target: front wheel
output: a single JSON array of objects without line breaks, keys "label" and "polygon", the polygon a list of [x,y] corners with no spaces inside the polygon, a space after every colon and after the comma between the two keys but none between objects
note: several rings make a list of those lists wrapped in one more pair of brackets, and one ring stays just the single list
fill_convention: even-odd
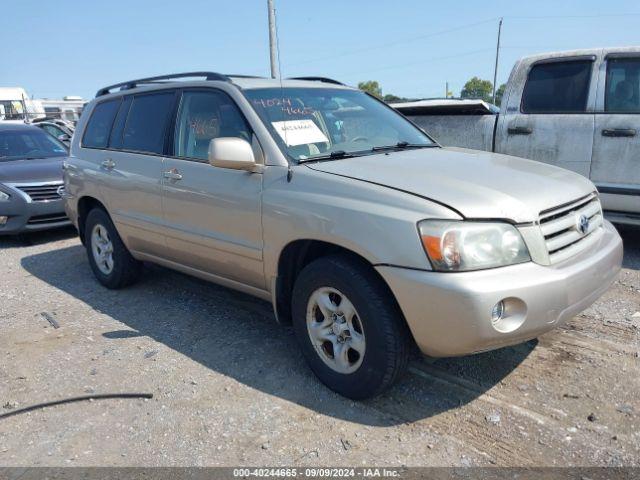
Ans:
[{"label": "front wheel", "polygon": [[96,208],[90,211],[87,217],[84,230],[86,239],[85,244],[90,265],[94,274],[101,284],[110,289],[119,289],[134,283],[138,278],[141,268],[141,263],[133,258],[122,241],[109,216],[104,210]]},{"label": "front wheel", "polygon": [[410,336],[403,317],[389,291],[381,280],[369,266],[345,256],[332,256],[319,259],[306,266],[299,275],[294,288],[292,302],[294,331],[307,361],[314,372],[325,385],[344,396],[354,399],[364,399],[377,395],[393,384],[406,369],[409,354]]}]

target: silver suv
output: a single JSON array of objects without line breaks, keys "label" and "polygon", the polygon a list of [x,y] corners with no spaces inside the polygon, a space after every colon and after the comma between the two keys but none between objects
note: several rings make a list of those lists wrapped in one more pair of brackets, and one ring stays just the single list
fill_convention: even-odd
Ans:
[{"label": "silver suv", "polygon": [[464,355],[522,342],[541,335],[586,308],[607,289],[620,269],[623,248],[618,233],[603,217],[597,193],[590,180],[556,167],[499,154],[441,147],[411,122],[374,97],[326,78],[276,80],[196,72],[131,81],[101,89],[81,117],[64,172],[67,213],[78,229],[96,278],[108,288],[120,288],[135,282],[143,261],[153,262],[270,300],[279,321],[290,322],[311,369],[326,385],[345,396],[360,399],[376,395],[392,384],[404,370],[413,344],[431,356]]}]

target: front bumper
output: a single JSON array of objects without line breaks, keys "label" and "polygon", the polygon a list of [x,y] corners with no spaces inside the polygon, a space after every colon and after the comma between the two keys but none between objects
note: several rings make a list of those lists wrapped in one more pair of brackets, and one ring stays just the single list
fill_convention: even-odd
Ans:
[{"label": "front bumper", "polygon": [[0,202],[0,216],[7,216],[8,218],[5,224],[0,226],[0,235],[7,235],[63,227],[71,224],[65,213],[63,200],[61,199],[46,201],[32,201],[30,197],[16,189],[10,191],[11,196],[9,200]]},{"label": "front bumper", "polygon": [[[393,292],[421,351],[425,354],[438,357],[464,355],[493,349],[522,342],[534,338],[555,327],[584,310],[608,289],[620,270],[622,259],[622,240],[610,222],[605,222],[603,235],[595,246],[558,265],[542,266],[531,262],[512,266],[474,272],[446,273],[382,266],[376,267]],[[491,321],[491,313],[494,305],[505,298],[507,307],[505,322],[494,327]]]}]

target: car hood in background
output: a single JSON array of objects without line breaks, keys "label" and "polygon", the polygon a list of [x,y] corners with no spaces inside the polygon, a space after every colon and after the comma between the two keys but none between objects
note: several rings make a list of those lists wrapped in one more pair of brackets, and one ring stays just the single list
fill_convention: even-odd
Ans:
[{"label": "car hood in background", "polygon": [[0,183],[16,183],[45,182],[62,181],[62,167],[63,161],[68,157],[56,157],[41,159],[24,160],[4,161],[0,161]]},{"label": "car hood in background", "polygon": [[344,176],[389,187],[433,200],[446,205],[460,213],[466,218],[503,219],[519,223],[536,221],[541,211],[567,203],[594,192],[595,188],[589,180],[573,172],[542,163],[499,154],[454,148],[428,148],[305,164],[314,170]]}]

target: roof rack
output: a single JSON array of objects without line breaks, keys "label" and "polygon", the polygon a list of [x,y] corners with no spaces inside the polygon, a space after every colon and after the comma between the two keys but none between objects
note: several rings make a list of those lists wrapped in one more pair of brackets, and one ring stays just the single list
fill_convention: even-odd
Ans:
[{"label": "roof rack", "polygon": [[182,78],[197,77],[203,77],[207,80],[230,81],[229,77],[220,73],[210,72],[187,72],[185,73],[171,74],[132,80],[112,85],[102,88],[96,93],[96,97],[107,95],[117,88],[121,91],[135,88],[142,84],[150,84],[159,83],[165,80],[170,80]]},{"label": "roof rack", "polygon": [[313,76],[304,76],[300,77],[291,77],[288,79],[293,80],[298,80],[315,81],[334,84],[341,85],[345,86],[345,84],[336,80],[329,78],[325,77]]},{"label": "roof rack", "polygon": [[228,77],[240,78],[245,79],[263,79],[267,77],[265,77],[256,75],[240,74],[224,74]]}]

